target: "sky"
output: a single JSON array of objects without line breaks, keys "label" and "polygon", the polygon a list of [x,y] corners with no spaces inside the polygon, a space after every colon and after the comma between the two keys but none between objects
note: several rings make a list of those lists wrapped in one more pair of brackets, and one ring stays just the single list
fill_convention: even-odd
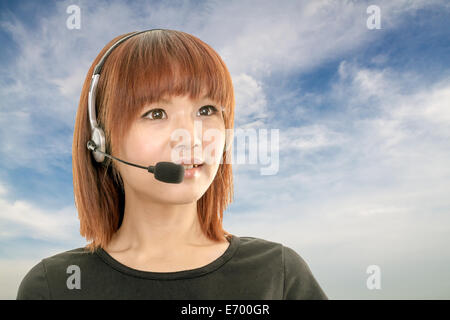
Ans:
[{"label": "sky", "polygon": [[[175,29],[189,33],[205,41],[220,54],[231,74],[236,96],[235,128],[279,129],[279,143],[269,151],[279,156],[279,168],[274,175],[261,175],[261,164],[234,164],[234,200],[224,213],[224,229],[233,234],[261,238],[293,248],[307,262],[314,276],[330,299],[450,299],[450,249],[450,67],[450,3],[446,1],[245,1],[0,1],[0,215],[0,299],[15,299],[18,285],[30,268],[46,257],[86,245],[86,241],[79,233],[79,222],[73,196],[71,151],[75,118],[82,85],[92,61],[109,41],[120,34],[155,28]],[[69,5],[80,7],[80,29],[67,28]],[[379,269],[380,288],[368,288],[368,267],[376,265]],[[379,7],[379,28],[371,28],[373,13],[366,11],[370,5]]]}]

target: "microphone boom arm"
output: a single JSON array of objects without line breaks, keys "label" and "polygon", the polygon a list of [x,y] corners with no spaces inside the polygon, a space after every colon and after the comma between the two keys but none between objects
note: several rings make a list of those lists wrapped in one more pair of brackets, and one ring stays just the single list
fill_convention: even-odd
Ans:
[{"label": "microphone boom arm", "polygon": [[126,164],[134,166],[140,168],[145,169],[149,172],[154,174],[154,170],[155,166],[147,166],[149,167],[141,166],[136,164],[130,163],[126,161],[119,159],[113,156],[103,152],[99,150],[97,150],[98,148],[95,143],[91,140],[90,139],[87,143],[87,147],[88,149],[93,151],[102,153],[103,154],[107,157],[117,160]]}]

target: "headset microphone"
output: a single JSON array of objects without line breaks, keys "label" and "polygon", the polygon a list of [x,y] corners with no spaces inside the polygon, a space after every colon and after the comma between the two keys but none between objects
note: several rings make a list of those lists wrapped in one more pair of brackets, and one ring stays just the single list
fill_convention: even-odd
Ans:
[{"label": "headset microphone", "polygon": [[88,101],[88,108],[90,124],[92,132],[91,140],[87,141],[87,148],[92,151],[93,156],[96,161],[100,163],[104,162],[105,156],[122,162],[126,164],[145,169],[149,172],[154,174],[157,180],[168,183],[181,183],[184,178],[184,166],[171,162],[159,162],[154,166],[150,166],[146,167],[124,161],[110,155],[105,152],[106,147],[105,136],[104,132],[98,125],[96,117],[96,109],[95,105],[96,95],[96,90],[101,70],[106,59],[115,47],[132,36],[148,31],[157,30],[164,30],[162,29],[152,29],[133,33],[119,40],[106,51],[99,63],[95,66],[90,85]]},{"label": "headset microphone", "polygon": [[144,169],[151,173],[154,173],[156,179],[163,182],[172,183],[182,183],[184,176],[184,166],[176,164],[172,162],[159,162],[154,166],[149,166],[147,167],[131,163],[120,159],[98,150],[95,144],[92,140],[89,140],[87,144],[87,148],[93,151],[99,152],[107,157],[114,159],[129,165]]}]

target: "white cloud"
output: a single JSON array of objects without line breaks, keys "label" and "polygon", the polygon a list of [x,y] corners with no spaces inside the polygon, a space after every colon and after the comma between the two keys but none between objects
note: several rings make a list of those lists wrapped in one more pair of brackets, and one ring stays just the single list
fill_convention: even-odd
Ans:
[{"label": "white cloud", "polygon": [[26,201],[22,200],[11,201],[7,199],[11,197],[4,183],[2,184],[0,196],[0,238],[5,241],[25,237],[33,238],[39,240],[53,241],[57,242],[66,241],[72,241],[76,238],[74,236],[79,228],[79,223],[77,216],[76,209],[70,206],[52,212],[46,211],[32,205]]},{"label": "white cloud", "polygon": [[268,115],[267,104],[261,84],[257,82],[254,78],[246,74],[241,74],[233,78],[233,85],[235,89],[236,106],[235,115],[235,127],[249,127],[249,122],[254,122],[252,126],[263,124]]},{"label": "white cloud", "polygon": [[301,157],[305,154],[318,151],[318,150],[332,146],[340,146],[347,138],[343,134],[332,129],[324,124],[317,124],[307,125],[300,127],[290,127],[285,129],[281,129],[281,135],[283,138],[280,142],[280,150],[284,152],[296,152],[296,158]]}]

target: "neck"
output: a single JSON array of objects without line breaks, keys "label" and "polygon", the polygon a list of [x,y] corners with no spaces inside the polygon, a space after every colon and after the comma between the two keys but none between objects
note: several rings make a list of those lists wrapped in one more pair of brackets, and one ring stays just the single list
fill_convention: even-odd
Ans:
[{"label": "neck", "polygon": [[133,250],[149,252],[166,252],[169,250],[181,249],[179,247],[208,245],[212,243],[201,230],[200,224],[197,213],[197,202],[182,204],[175,204],[161,203],[147,200],[141,201],[134,197],[131,199],[126,199],[125,204],[124,215],[121,226],[114,235],[108,247],[111,251],[118,251]]}]

